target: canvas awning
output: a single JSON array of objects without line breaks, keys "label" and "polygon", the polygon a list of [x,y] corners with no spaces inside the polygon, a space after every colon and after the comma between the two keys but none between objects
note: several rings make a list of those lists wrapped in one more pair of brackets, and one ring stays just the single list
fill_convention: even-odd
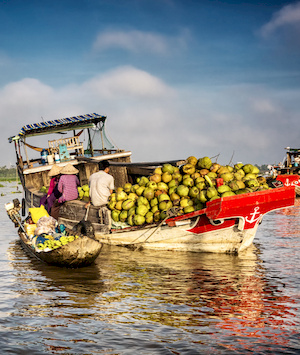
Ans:
[{"label": "canvas awning", "polygon": [[18,140],[23,137],[26,137],[59,132],[66,130],[79,129],[92,127],[99,122],[105,122],[106,118],[107,117],[94,113],[90,114],[87,114],[49,121],[31,124],[23,126],[18,134],[9,138],[9,141]]}]

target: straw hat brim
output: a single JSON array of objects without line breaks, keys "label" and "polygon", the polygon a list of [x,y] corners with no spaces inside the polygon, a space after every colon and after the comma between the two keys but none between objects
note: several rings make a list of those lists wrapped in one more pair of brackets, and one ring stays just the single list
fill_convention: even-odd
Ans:
[{"label": "straw hat brim", "polygon": [[55,176],[60,174],[61,168],[59,166],[55,165],[54,164],[48,173],[48,176],[51,177]]},{"label": "straw hat brim", "polygon": [[70,175],[76,174],[80,171],[73,166],[74,165],[68,164],[67,165],[63,167],[60,171],[60,174],[65,175],[71,174]]}]

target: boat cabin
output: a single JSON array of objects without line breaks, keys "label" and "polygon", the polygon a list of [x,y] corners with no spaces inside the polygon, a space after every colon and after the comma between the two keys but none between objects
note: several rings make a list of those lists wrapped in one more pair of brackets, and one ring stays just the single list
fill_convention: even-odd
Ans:
[{"label": "boat cabin", "polygon": [[[79,179],[81,185],[87,184],[90,175],[98,170],[98,163],[102,160],[108,160],[118,162],[130,162],[131,152],[122,150],[114,146],[108,139],[105,132],[105,128],[106,116],[94,113],[92,114],[83,115],[26,125],[22,127],[18,134],[9,138],[9,141],[15,145],[15,151],[17,159],[17,167],[19,176],[25,192],[29,189],[36,195],[40,195],[39,191],[42,186],[49,186],[50,180],[48,173],[52,166],[56,164],[62,167],[69,163],[75,166],[79,171]],[[116,185],[120,186],[127,182],[127,174],[125,166],[111,167],[111,172],[115,179]],[[38,143],[32,143],[33,140]]]},{"label": "boat cabin", "polygon": [[276,170],[277,174],[299,174],[300,170],[300,149],[287,147],[286,150],[286,155],[283,161],[277,165],[275,165],[272,167]]}]

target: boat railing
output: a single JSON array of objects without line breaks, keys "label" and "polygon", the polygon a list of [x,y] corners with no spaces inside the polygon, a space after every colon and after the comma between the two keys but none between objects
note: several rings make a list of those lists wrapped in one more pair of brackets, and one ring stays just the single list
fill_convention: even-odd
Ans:
[{"label": "boat railing", "polygon": [[50,152],[50,154],[55,154],[53,153],[59,152],[59,147],[63,145],[65,145],[68,151],[73,150],[77,150],[79,154],[83,156],[84,154],[84,148],[82,142],[79,141],[79,137],[78,136],[74,136],[72,137],[62,138],[54,140],[48,141],[49,148]]}]

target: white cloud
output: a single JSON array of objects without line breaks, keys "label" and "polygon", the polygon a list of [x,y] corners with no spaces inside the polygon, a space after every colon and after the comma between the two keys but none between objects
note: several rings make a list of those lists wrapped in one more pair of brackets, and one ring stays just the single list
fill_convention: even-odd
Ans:
[{"label": "white cloud", "polygon": [[146,32],[135,30],[129,31],[108,31],[99,33],[94,43],[93,47],[95,51],[103,51],[109,49],[122,49],[130,52],[139,53],[147,53],[165,55],[169,53],[173,49],[179,48],[182,49],[185,45],[188,38],[188,32],[184,31],[177,37],[170,37],[151,32]]},{"label": "white cloud", "polygon": [[299,138],[297,130],[290,129],[298,125],[299,99],[299,92],[272,91],[259,86],[203,87],[196,86],[174,88],[151,74],[132,67],[120,67],[97,76],[81,84],[70,84],[59,89],[55,89],[35,79],[28,78],[6,85],[0,92],[0,156],[1,166],[15,161],[13,145],[9,145],[7,138],[17,133],[23,125],[40,121],[42,117],[47,120],[94,112],[108,116],[107,123],[107,134],[118,147],[133,152],[133,161],[154,161],[168,159],[184,159],[190,155],[201,156],[214,156],[220,153],[219,163],[228,163],[234,151],[233,161],[239,161],[262,164],[274,162],[281,158],[284,146],[296,146]]},{"label": "white cloud", "polygon": [[110,71],[102,75],[100,75],[86,82],[83,86],[88,92],[92,92],[104,98],[113,98],[117,97],[122,98],[127,97],[125,98],[133,97],[141,99],[150,98],[159,98],[168,96],[172,96],[176,93],[172,88],[165,84],[163,81],[144,71],[129,66],[127,67],[121,67]]},{"label": "white cloud", "polygon": [[264,25],[261,29],[261,33],[263,37],[267,37],[279,30],[289,27],[295,28],[299,30],[300,28],[300,2],[284,6],[281,10],[275,13],[270,21]]}]

